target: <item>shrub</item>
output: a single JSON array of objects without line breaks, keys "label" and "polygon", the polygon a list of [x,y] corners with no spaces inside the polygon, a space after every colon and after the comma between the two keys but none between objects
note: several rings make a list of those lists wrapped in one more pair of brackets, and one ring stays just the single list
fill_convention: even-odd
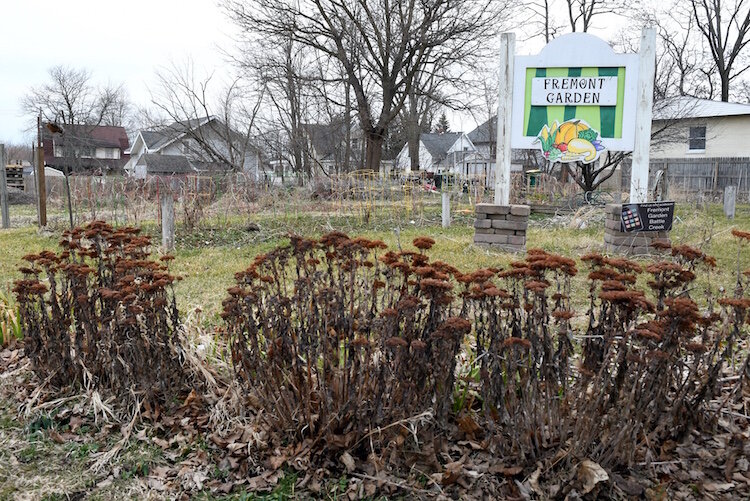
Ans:
[{"label": "shrub", "polygon": [[[714,395],[720,370],[727,357],[727,347],[734,344],[720,315],[710,310],[702,314],[690,295],[697,268],[701,267],[708,274],[716,261],[697,250],[683,246],[672,249],[673,260],[651,263],[645,269],[631,261],[587,254],[582,259],[590,265],[590,309],[579,375],[570,396],[574,457],[591,457],[604,466],[631,465],[646,443],[655,450],[668,439],[678,439],[695,424],[705,405]],[[648,286],[654,291],[655,303],[635,286],[637,278],[644,271],[652,276]]]},{"label": "shrub", "polygon": [[[382,243],[331,232],[317,241],[293,236],[291,243],[257,257],[251,267],[236,276],[237,286],[230,288],[223,311],[237,375],[263,411],[262,417],[288,440],[310,438],[321,447],[349,447],[367,437],[369,445],[388,442],[396,428],[388,426],[430,410],[442,432],[451,433],[452,425],[472,435],[485,435],[484,443],[502,457],[511,457],[521,464],[531,464],[558,454],[567,463],[588,457],[606,467],[630,465],[670,439],[679,439],[700,421],[716,393],[719,373],[744,335],[742,327],[750,307],[740,282],[733,297],[714,300],[709,287],[705,312],[690,296],[697,273],[709,275],[716,262],[695,248],[673,247],[671,259],[646,264],[594,254],[581,257],[588,270],[589,307],[581,328],[573,326],[575,314],[571,306],[571,281],[578,272],[575,260],[535,249],[505,270],[490,268],[463,274],[446,263],[430,261],[426,253],[434,242],[427,237],[414,240],[416,251],[388,252]],[[456,360],[466,346],[471,346],[475,379],[455,382]],[[454,393],[462,400],[459,407],[450,406]]]},{"label": "shrub", "polygon": [[48,251],[24,256],[29,265],[21,268],[24,278],[15,282],[14,292],[17,296],[26,353],[39,377],[58,387],[86,387],[114,395],[122,401],[141,400],[153,405],[162,404],[174,388],[184,386],[187,376],[180,361],[182,349],[178,335],[180,323],[172,285],[176,278],[168,273],[167,264],[172,256],[163,256],[160,263],[149,258],[150,237],[139,235],[139,229],[127,227],[116,229],[102,221],[95,221],[84,227],[65,232],[59,244],[62,249],[58,254]]},{"label": "shrub", "polygon": [[430,262],[426,252],[434,241],[421,237],[414,242],[419,251],[386,252],[384,243],[360,238],[353,239],[336,231],[316,240],[293,237],[290,244],[257,257],[250,268],[236,275],[237,285],[229,289],[223,313],[231,343],[232,359],[238,376],[259,399],[266,421],[287,438],[324,440],[328,447],[352,446],[373,430],[382,430],[374,440],[385,440],[400,428],[385,428],[392,423],[431,411],[440,425],[446,423],[450,406],[456,360],[462,338],[471,330],[471,323],[457,315],[453,299],[453,268],[441,262]]},{"label": "shrub", "polygon": [[550,433],[550,426],[558,428],[562,418],[559,395],[566,389],[570,375],[569,362],[573,348],[570,337],[570,278],[578,272],[573,260],[537,249],[530,249],[526,261],[512,263],[509,270],[479,270],[458,279],[464,284],[465,308],[473,314],[477,357],[481,360],[480,381],[484,412],[489,429],[497,434],[500,447],[513,454],[532,461],[559,438],[560,430]]}]

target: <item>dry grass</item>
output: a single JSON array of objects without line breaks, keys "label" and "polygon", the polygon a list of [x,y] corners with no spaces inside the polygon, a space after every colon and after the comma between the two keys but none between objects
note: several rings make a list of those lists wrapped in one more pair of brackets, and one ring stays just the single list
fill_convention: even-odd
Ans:
[{"label": "dry grass", "polygon": [[[431,252],[434,259],[446,261],[464,271],[481,267],[506,265],[518,256],[490,251],[472,245],[473,231],[470,217],[464,213],[447,231],[439,227],[439,213],[432,219],[403,223],[397,235],[394,226],[377,220],[366,224],[357,217],[348,218],[306,213],[293,214],[265,212],[252,217],[262,228],[261,232],[249,234],[241,230],[249,223],[246,217],[234,216],[219,222],[208,220],[204,224],[216,230],[208,234],[190,238],[178,232],[178,240],[183,242],[176,252],[172,269],[185,278],[177,287],[178,304],[183,313],[200,307],[208,319],[217,318],[224,292],[233,282],[233,276],[257,255],[284,241],[286,233],[290,231],[314,237],[335,229],[370,238],[382,240],[392,248],[400,242],[403,248],[410,248],[410,242],[419,235],[428,235],[437,241]],[[750,229],[750,205],[739,205],[734,221],[724,218],[721,206],[715,205],[706,210],[697,210],[688,205],[678,205],[677,218],[671,237],[674,243],[694,246],[717,258],[718,266],[715,283],[731,283],[736,275],[737,245],[731,234],[731,228]],[[528,232],[528,246],[578,258],[588,252],[603,250],[603,223],[595,220],[586,230],[571,229],[566,224],[552,225],[550,219],[533,217]],[[0,291],[10,292],[12,280],[21,278],[16,269],[22,255],[56,247],[59,233],[40,232],[31,227],[0,231]],[[582,280],[574,280],[572,295],[574,306],[585,306],[586,289]],[[750,267],[750,252],[740,256],[742,268]],[[158,231],[153,222],[146,222],[145,230],[153,234]],[[699,287],[707,285],[699,280]]]}]

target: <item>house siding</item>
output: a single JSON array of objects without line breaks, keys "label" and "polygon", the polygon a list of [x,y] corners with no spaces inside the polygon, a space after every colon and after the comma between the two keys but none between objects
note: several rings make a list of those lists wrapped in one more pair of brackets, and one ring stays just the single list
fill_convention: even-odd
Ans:
[{"label": "house siding", "polygon": [[[436,170],[432,156],[422,142],[420,140],[419,155],[419,164],[422,171],[433,172]],[[411,166],[408,148],[408,143],[406,143],[396,158],[395,165],[398,170],[402,170],[405,172],[411,172]]]},{"label": "house siding", "polygon": [[[149,153],[167,156],[173,156],[186,157],[196,161],[213,162],[214,158],[204,152],[194,137],[187,134],[162,147],[148,150]],[[229,157],[229,150],[225,140],[220,134],[210,128],[210,124],[205,124],[200,127],[206,127],[202,132],[202,138],[212,149],[225,157]],[[126,167],[127,172],[138,177],[146,176],[143,170],[135,168],[143,155],[148,152],[140,133],[134,143],[131,153],[131,158]],[[241,166],[242,170],[258,179],[260,178],[259,151],[253,147],[249,147]]]},{"label": "house siding", "polygon": [[[687,159],[694,158],[750,157],[750,115],[737,116],[700,118],[685,120],[671,127],[664,134],[665,139],[655,141],[651,148],[651,158],[656,160],[665,159],[683,158]],[[690,126],[702,126],[706,125],[706,147],[704,152],[688,151],[688,135]],[[654,121],[654,129],[662,126],[663,122]]]}]

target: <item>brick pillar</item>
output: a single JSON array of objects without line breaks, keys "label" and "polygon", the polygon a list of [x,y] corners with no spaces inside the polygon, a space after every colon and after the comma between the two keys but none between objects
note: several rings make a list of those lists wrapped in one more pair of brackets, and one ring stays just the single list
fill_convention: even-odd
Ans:
[{"label": "brick pillar", "polygon": [[669,231],[653,231],[621,232],[621,220],[622,204],[611,204],[606,206],[605,232],[604,236],[605,248],[608,253],[616,253],[631,256],[641,256],[661,253],[660,249],[653,247],[654,243],[658,242],[666,244],[670,244]]},{"label": "brick pillar", "polygon": [[510,205],[476,204],[476,219],[474,224],[475,230],[474,243],[480,245],[512,252],[526,252],[526,232],[531,208],[527,205]]}]

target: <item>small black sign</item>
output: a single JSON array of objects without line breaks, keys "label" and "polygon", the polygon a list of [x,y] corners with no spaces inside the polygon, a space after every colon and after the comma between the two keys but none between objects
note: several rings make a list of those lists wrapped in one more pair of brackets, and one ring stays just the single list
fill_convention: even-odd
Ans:
[{"label": "small black sign", "polygon": [[674,215],[675,202],[671,201],[665,202],[654,202],[635,204],[625,204],[622,206],[621,223],[621,231],[626,232],[649,231],[671,231]]}]

